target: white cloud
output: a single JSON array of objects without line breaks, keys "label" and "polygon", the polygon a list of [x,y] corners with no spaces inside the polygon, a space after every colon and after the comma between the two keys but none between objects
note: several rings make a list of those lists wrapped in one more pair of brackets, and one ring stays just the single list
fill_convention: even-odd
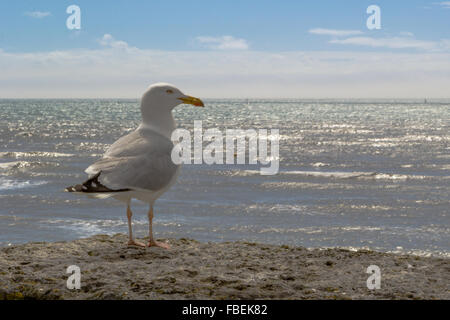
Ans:
[{"label": "white cloud", "polygon": [[362,37],[350,37],[352,38],[340,39],[334,39],[329,42],[335,44],[350,45],[367,46],[375,48],[379,48],[404,49],[420,49],[430,51],[437,51],[442,49],[440,42],[419,40],[409,37],[394,37],[384,38]]},{"label": "white cloud", "polygon": [[310,29],[308,32],[312,34],[320,35],[324,35],[337,36],[337,37],[342,36],[347,36],[363,34],[363,32],[358,30],[341,30],[329,29],[317,28],[313,28],[315,29]]},{"label": "white cloud", "polygon": [[404,97],[408,98],[433,97],[447,97],[450,84],[450,53],[438,52],[421,52],[409,53],[324,51],[320,52],[299,52],[217,51],[163,51],[143,49],[125,46],[126,42],[117,40],[106,34],[99,42],[103,45],[97,49],[86,49],[40,52],[16,52],[0,51],[0,97],[23,98],[67,98],[74,97],[103,98],[113,97],[138,98],[149,84],[162,81],[175,84],[188,94],[204,97],[281,98],[303,97],[308,98],[362,98],[366,97],[383,98]]},{"label": "white cloud", "polygon": [[104,34],[102,38],[98,41],[102,46],[107,47],[122,49],[127,49],[129,48],[128,43],[124,42],[126,41],[115,40],[113,36],[109,34]]},{"label": "white cloud", "polygon": [[25,12],[24,14],[31,17],[35,18],[40,19],[50,16],[51,16],[51,13],[49,12],[34,11],[32,12]]},{"label": "white cloud", "polygon": [[441,50],[441,51],[450,52],[450,39],[443,39],[439,42],[439,46]]},{"label": "white cloud", "polygon": [[450,1],[445,1],[436,3],[434,3],[440,5],[445,8],[448,9],[450,9]]},{"label": "white cloud", "polygon": [[196,41],[202,45],[211,49],[220,50],[246,50],[250,47],[245,39],[235,38],[232,36],[221,36],[219,37],[203,36],[196,37]]},{"label": "white cloud", "polygon": [[411,32],[401,32],[399,33],[401,36],[408,37],[414,37],[414,34]]}]

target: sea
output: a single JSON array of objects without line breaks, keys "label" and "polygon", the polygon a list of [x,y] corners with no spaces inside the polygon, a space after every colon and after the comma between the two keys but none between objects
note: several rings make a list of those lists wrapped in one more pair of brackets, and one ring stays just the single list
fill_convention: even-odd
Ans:
[{"label": "sea", "polygon": [[[216,128],[224,132],[228,129],[279,129],[279,172],[275,175],[261,175],[257,165],[241,164],[184,164],[176,184],[156,201],[154,227],[155,238],[190,238],[205,242],[244,241],[321,248],[339,247],[354,250],[363,249],[428,256],[450,257],[450,100],[379,100],[211,99],[205,101],[205,109],[184,105],[175,108],[174,114],[178,127],[193,131],[195,120],[202,120],[203,129]],[[38,100],[4,100],[0,101],[0,247],[34,241],[45,242],[71,240],[99,234],[127,233],[126,205],[114,199],[95,199],[64,191],[65,187],[84,181],[87,177],[84,171],[91,163],[99,159],[112,142],[135,129],[140,123],[139,100],[108,99]],[[132,201],[134,233],[140,238],[148,235],[147,205],[138,201]]]}]

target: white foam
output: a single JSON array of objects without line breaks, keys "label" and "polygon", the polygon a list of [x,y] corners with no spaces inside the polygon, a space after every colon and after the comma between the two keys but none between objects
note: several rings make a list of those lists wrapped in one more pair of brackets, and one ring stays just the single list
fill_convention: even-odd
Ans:
[{"label": "white foam", "polygon": [[[302,171],[294,170],[292,171],[280,171],[279,174],[282,175],[295,175],[309,177],[325,178],[344,179],[372,179],[393,180],[422,179],[429,178],[433,178],[430,176],[416,175],[394,174],[388,173],[366,172],[359,172],[321,171]],[[255,170],[247,170],[243,171],[238,171],[232,175],[246,176],[259,174],[259,171]]]},{"label": "white foam", "polygon": [[37,157],[51,157],[49,158],[56,157],[70,157],[75,155],[73,154],[64,153],[52,152],[44,152],[37,151],[33,152],[0,152],[0,158],[13,158],[18,159],[16,158]]},{"label": "white foam", "polygon": [[10,162],[0,163],[0,170],[9,170],[15,168],[16,168],[20,165],[20,161],[13,161],[15,162]]},{"label": "white foam", "polygon": [[311,213],[309,209],[307,206],[303,205],[299,205],[281,204],[275,204],[268,209],[269,212],[275,212],[273,213],[281,212],[291,214],[299,214],[312,216],[315,215],[322,215],[322,213],[312,212]]},{"label": "white foam", "polygon": [[329,164],[320,162],[315,162],[317,163],[313,163],[312,166],[315,167],[320,167],[329,166]]},{"label": "white foam", "polygon": [[406,250],[401,247],[396,247],[396,249],[387,251],[389,253],[400,254],[404,254],[417,256],[426,257],[435,257],[450,258],[450,253],[441,251],[432,251],[426,250],[414,249]]},{"label": "white foam", "polygon": [[10,190],[27,188],[42,185],[47,183],[47,181],[22,181],[10,179],[7,179],[0,177],[0,191],[5,190]]},{"label": "white foam", "polygon": [[[111,235],[125,229],[124,229],[127,225],[126,219],[91,219],[87,220],[72,218],[66,219],[53,219],[43,220],[40,224],[48,225],[52,225],[52,229],[54,227],[74,232],[82,236],[89,236],[101,233]],[[133,219],[133,226],[148,226],[148,220],[144,218],[145,219]],[[170,222],[166,223],[162,222],[158,222],[158,225],[167,226],[175,226],[180,227],[179,223]]]},{"label": "white foam", "polygon": [[308,176],[315,177],[336,178],[346,179],[350,178],[367,177],[372,177],[377,174],[374,172],[332,172],[312,171],[286,171],[281,174],[292,175]]},{"label": "white foam", "polygon": [[50,163],[48,162],[46,163],[38,161],[11,161],[13,162],[8,162],[0,163],[0,170],[6,171],[14,169],[21,169],[33,167],[43,166],[51,164],[54,166],[58,166],[60,164],[54,163]]}]

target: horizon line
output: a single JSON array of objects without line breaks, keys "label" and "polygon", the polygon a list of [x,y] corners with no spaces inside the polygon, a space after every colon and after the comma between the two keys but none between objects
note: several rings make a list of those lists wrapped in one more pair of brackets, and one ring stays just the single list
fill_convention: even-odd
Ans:
[{"label": "horizon line", "polygon": [[[310,97],[304,98],[306,97],[217,97],[201,98],[207,100],[450,100],[450,96],[448,97],[385,97],[381,98],[369,97],[328,97],[324,98]],[[101,97],[97,98],[89,97],[29,97],[25,98],[11,97],[0,97],[0,100],[74,100],[78,99],[89,100],[139,100],[142,98],[130,97]]]}]

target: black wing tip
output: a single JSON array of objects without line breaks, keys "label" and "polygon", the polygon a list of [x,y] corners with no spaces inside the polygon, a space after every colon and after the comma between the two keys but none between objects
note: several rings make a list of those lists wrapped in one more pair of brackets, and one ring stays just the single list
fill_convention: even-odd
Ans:
[{"label": "black wing tip", "polygon": [[64,192],[78,192],[89,193],[110,192],[120,192],[129,191],[132,189],[119,189],[117,190],[111,189],[105,186],[98,181],[98,177],[100,176],[101,172],[100,170],[99,172],[81,184],[76,185],[65,188]]},{"label": "black wing tip", "polygon": [[83,192],[82,187],[82,185],[76,185],[74,186],[70,186],[65,188],[64,191],[67,192]]}]

